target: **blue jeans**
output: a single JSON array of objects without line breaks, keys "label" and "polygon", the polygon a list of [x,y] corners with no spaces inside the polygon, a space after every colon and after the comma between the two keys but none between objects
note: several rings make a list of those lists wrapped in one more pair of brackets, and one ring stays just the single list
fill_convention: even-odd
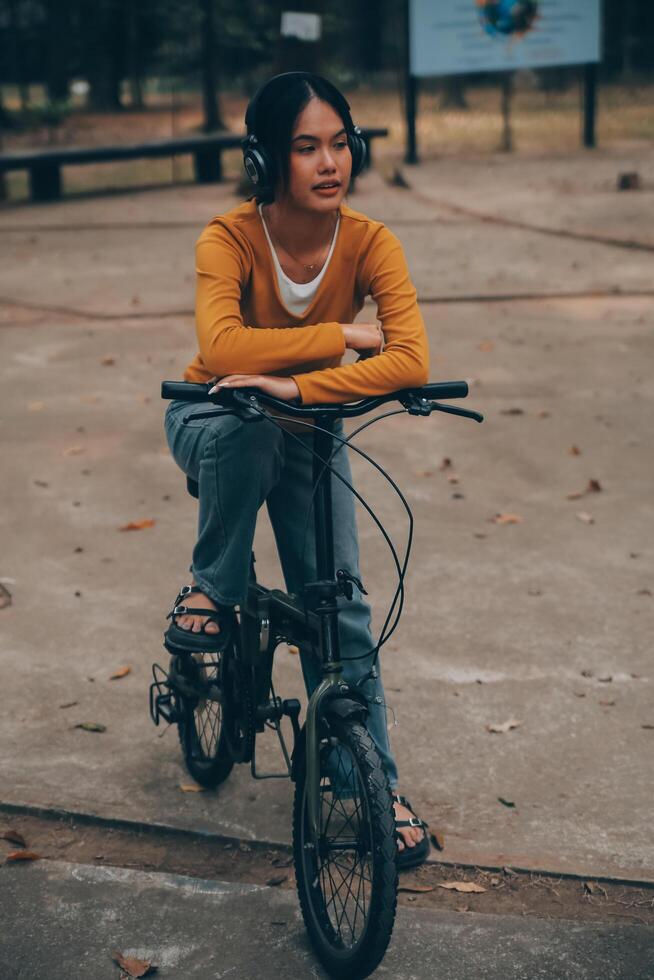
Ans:
[{"label": "blue jeans", "polygon": [[[217,603],[235,605],[243,603],[247,595],[251,555],[258,511],[265,500],[271,522],[288,593],[301,594],[305,582],[316,579],[313,510],[307,526],[307,512],[312,491],[313,431],[288,433],[267,420],[246,423],[231,415],[182,423],[184,416],[208,410],[207,403],[174,400],[169,404],[165,416],[165,432],[172,456],[179,467],[199,484],[198,538],[194,548],[190,570],[202,591]],[[339,612],[339,635],[344,680],[354,685],[370,668],[373,656],[352,660],[374,646],[370,629],[371,611],[355,584],[352,601],[344,601]],[[332,501],[335,568],[343,568],[360,579],[358,540],[353,495],[338,478],[332,477]],[[369,707],[367,727],[377,747],[393,790],[398,786],[397,768],[389,743],[384,693],[378,662],[376,679],[371,678],[361,686]],[[311,650],[299,650],[307,696],[311,694],[321,679],[321,666]],[[331,466],[352,484],[347,446],[336,454]],[[335,434],[343,437],[342,421],[335,426]]]}]

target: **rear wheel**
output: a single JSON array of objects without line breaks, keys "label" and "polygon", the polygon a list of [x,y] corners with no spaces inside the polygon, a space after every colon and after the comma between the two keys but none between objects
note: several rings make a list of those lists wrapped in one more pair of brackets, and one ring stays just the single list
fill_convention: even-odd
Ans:
[{"label": "rear wheel", "polygon": [[[308,819],[305,756],[298,765],[295,793],[293,835],[294,859],[300,904],[309,936],[319,958],[330,974],[345,978],[362,978],[371,974],[383,957],[391,937],[395,917],[398,885],[394,831],[394,817],[390,787],[377,750],[367,729],[358,721],[346,719],[330,722],[330,734],[320,743],[320,823],[317,849],[312,839]],[[338,794],[333,790],[332,783],[348,786]]]},{"label": "rear wheel", "polygon": [[171,661],[171,671],[178,721],[178,733],[186,767],[191,776],[203,787],[216,787],[228,777],[234,764],[226,736],[221,678],[223,654],[209,653],[196,653],[174,656]]}]

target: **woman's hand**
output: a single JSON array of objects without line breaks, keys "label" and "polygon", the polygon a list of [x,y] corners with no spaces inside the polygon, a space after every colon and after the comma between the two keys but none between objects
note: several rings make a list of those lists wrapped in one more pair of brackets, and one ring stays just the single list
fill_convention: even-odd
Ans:
[{"label": "woman's hand", "polygon": [[300,398],[299,388],[293,379],[274,376],[233,374],[217,380],[209,393],[214,393],[224,387],[236,388],[241,387],[251,387],[256,388],[267,394],[282,400],[291,400]]},{"label": "woman's hand", "polygon": [[359,360],[377,355],[382,352],[384,339],[380,324],[364,323],[342,324],[346,348],[359,351]]}]

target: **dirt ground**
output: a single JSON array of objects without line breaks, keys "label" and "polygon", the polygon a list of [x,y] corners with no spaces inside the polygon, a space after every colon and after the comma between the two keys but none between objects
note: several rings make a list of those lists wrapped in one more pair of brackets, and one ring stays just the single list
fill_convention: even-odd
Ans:
[{"label": "dirt ground", "polygon": [[[3,147],[8,151],[53,145],[88,146],[162,139],[202,130],[202,113],[198,98],[192,93],[179,93],[174,100],[162,95],[150,95],[146,110],[115,113],[92,113],[78,107],[55,128],[6,133]],[[433,82],[426,83],[420,95],[417,128],[418,150],[423,161],[485,155],[499,150],[502,127],[499,89],[471,85],[467,90],[467,110],[441,108],[441,96]],[[515,156],[566,155],[578,152],[580,137],[580,107],[578,86],[557,92],[536,91],[529,74],[519,77],[513,103],[513,133]],[[602,86],[598,99],[597,136],[599,146],[608,148],[654,141],[651,106],[654,99],[654,86],[644,84]],[[145,160],[64,168],[66,193],[78,195],[104,190],[185,182],[193,179],[191,159],[185,158]],[[364,126],[388,128],[388,138],[374,141],[375,165],[390,176],[403,159],[405,149],[404,94],[399,86],[393,89],[364,85],[353,91],[345,90],[355,121]],[[248,99],[242,94],[226,89],[219,98],[224,126],[235,132],[241,132]],[[28,192],[25,172],[7,174],[9,198],[24,199]],[[241,151],[226,151],[222,156],[226,179],[235,178],[242,173]]]},{"label": "dirt ground", "polygon": [[[143,831],[100,826],[71,819],[49,819],[23,815],[0,817],[0,858],[21,848],[2,837],[9,831],[22,835],[27,850],[37,853],[39,858],[173,873],[206,879],[270,885],[295,890],[292,856],[289,850],[251,843],[219,839],[208,840],[198,835],[166,832],[154,827]],[[544,874],[517,872],[508,866],[498,871],[439,862],[405,872],[400,877],[399,904],[408,907],[494,914],[510,914],[581,921],[634,922],[654,924],[654,888],[595,879],[574,879]],[[445,886],[454,883],[475,883],[485,891],[477,893],[461,892]]]}]

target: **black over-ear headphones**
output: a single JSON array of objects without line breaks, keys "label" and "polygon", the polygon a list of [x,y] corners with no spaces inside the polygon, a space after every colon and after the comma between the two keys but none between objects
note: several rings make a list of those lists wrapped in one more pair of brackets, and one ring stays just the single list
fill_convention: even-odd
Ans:
[{"label": "black over-ear headphones", "polygon": [[348,102],[339,90],[325,78],[309,72],[294,71],[276,75],[263,84],[251,99],[246,111],[245,122],[248,135],[241,142],[245,170],[253,184],[260,191],[273,189],[276,181],[276,167],[271,155],[259,140],[256,134],[257,107],[263,93],[278,79],[293,76],[304,78],[309,82],[317,80],[328,86],[333,91],[340,106],[346,124],[347,140],[352,156],[351,180],[361,173],[367,161],[367,146],[359,127],[353,123]]}]

